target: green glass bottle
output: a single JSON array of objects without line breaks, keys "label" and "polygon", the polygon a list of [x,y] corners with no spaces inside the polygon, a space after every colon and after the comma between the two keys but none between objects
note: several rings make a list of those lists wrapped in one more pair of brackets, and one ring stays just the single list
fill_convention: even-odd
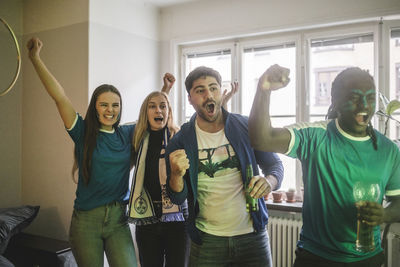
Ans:
[{"label": "green glass bottle", "polygon": [[250,191],[251,193],[252,188],[249,188],[249,183],[253,176],[253,171],[251,163],[246,166],[246,185],[245,189],[246,201],[246,208],[247,212],[252,212],[257,211],[259,210],[258,203],[258,199],[256,199],[250,196]]}]

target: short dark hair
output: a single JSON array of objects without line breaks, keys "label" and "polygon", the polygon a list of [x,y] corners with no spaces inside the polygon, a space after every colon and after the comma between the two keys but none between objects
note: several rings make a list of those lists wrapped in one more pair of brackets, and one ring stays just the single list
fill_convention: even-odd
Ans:
[{"label": "short dark hair", "polygon": [[187,77],[186,76],[185,85],[188,95],[190,92],[191,87],[192,89],[193,83],[194,81],[202,77],[210,76],[215,78],[219,85],[220,87],[221,85],[221,76],[218,71],[215,70],[211,68],[203,66],[200,66],[191,71]]}]

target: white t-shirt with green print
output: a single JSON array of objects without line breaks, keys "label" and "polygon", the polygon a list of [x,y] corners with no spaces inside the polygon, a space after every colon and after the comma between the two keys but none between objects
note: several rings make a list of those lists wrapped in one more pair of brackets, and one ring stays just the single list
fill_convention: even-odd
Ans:
[{"label": "white t-shirt with green print", "polygon": [[248,212],[246,210],[246,204],[241,175],[239,162],[235,152],[227,139],[225,135],[224,129],[216,133],[209,133],[201,130],[196,124],[196,134],[198,145],[199,160],[198,181],[198,194],[199,212],[196,221],[196,227],[200,230],[209,234],[220,236],[234,236],[253,232],[252,222]]}]

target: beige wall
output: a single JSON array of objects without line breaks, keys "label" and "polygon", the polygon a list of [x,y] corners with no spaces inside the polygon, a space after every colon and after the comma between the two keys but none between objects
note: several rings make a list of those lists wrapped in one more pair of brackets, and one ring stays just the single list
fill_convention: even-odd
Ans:
[{"label": "beige wall", "polygon": [[26,231],[33,233],[60,239],[67,239],[75,195],[76,185],[72,182],[70,173],[73,161],[73,143],[65,130],[54,103],[45,91],[26,55],[25,43],[33,36],[39,37],[44,43],[41,55],[50,70],[63,86],[78,112],[85,115],[89,96],[95,87],[101,83],[115,84],[122,92],[124,103],[123,121],[131,121],[137,119],[139,107],[144,96],[153,90],[159,89],[161,82],[159,63],[159,10],[155,7],[138,1],[116,0],[112,2],[103,0],[50,0],[1,0],[0,5],[0,15],[13,24],[18,36],[23,57],[22,74],[13,90],[4,97],[0,98],[0,109],[3,118],[0,128],[0,207],[16,206],[22,204],[41,205],[39,215]]},{"label": "beige wall", "polygon": [[[73,159],[73,144],[65,130],[53,100],[48,96],[43,87],[26,55],[26,50],[24,45],[23,85],[22,115],[22,203],[42,206],[39,215],[27,230],[30,232],[60,239],[67,239],[76,186],[71,180],[71,171]],[[63,86],[75,107],[77,111],[84,114],[86,110],[88,99],[88,1],[75,0],[71,1],[37,0],[25,0],[24,5],[24,43],[33,36],[39,37],[44,43],[41,55],[50,70]]]},{"label": "beige wall", "polygon": [[[21,131],[22,124],[21,117],[22,83],[21,75],[12,90],[7,94],[0,98],[0,112],[2,118],[0,125],[0,208],[4,207],[17,206],[21,204]],[[0,54],[0,60],[1,64],[0,71],[0,91],[3,92],[11,81],[16,69],[16,53],[11,43],[12,39],[5,27],[4,28],[0,22],[2,42]],[[0,3],[0,17],[10,25],[19,41],[21,47],[22,25],[22,0],[2,0]],[[10,44],[9,49],[4,51],[5,40]]]}]

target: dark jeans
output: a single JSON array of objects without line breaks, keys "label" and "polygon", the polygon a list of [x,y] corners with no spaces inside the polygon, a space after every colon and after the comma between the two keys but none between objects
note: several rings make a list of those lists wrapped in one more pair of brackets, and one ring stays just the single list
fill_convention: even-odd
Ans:
[{"label": "dark jeans", "polygon": [[201,246],[191,241],[191,246],[189,266],[194,267],[220,267],[225,266],[250,267],[272,267],[269,239],[267,231],[263,230],[263,231],[230,237],[226,237],[216,236],[201,232],[202,244]]},{"label": "dark jeans", "polygon": [[187,266],[189,251],[189,238],[185,230],[185,222],[165,222],[163,223],[159,223],[140,226],[136,226],[136,240],[138,248],[140,262],[142,267],[183,267]]},{"label": "dark jeans", "polygon": [[370,258],[360,261],[348,263],[337,262],[331,261],[313,254],[310,252],[301,248],[296,248],[296,257],[294,267],[311,267],[309,266],[316,267],[381,267],[384,261],[384,257],[383,253],[378,254]]}]

